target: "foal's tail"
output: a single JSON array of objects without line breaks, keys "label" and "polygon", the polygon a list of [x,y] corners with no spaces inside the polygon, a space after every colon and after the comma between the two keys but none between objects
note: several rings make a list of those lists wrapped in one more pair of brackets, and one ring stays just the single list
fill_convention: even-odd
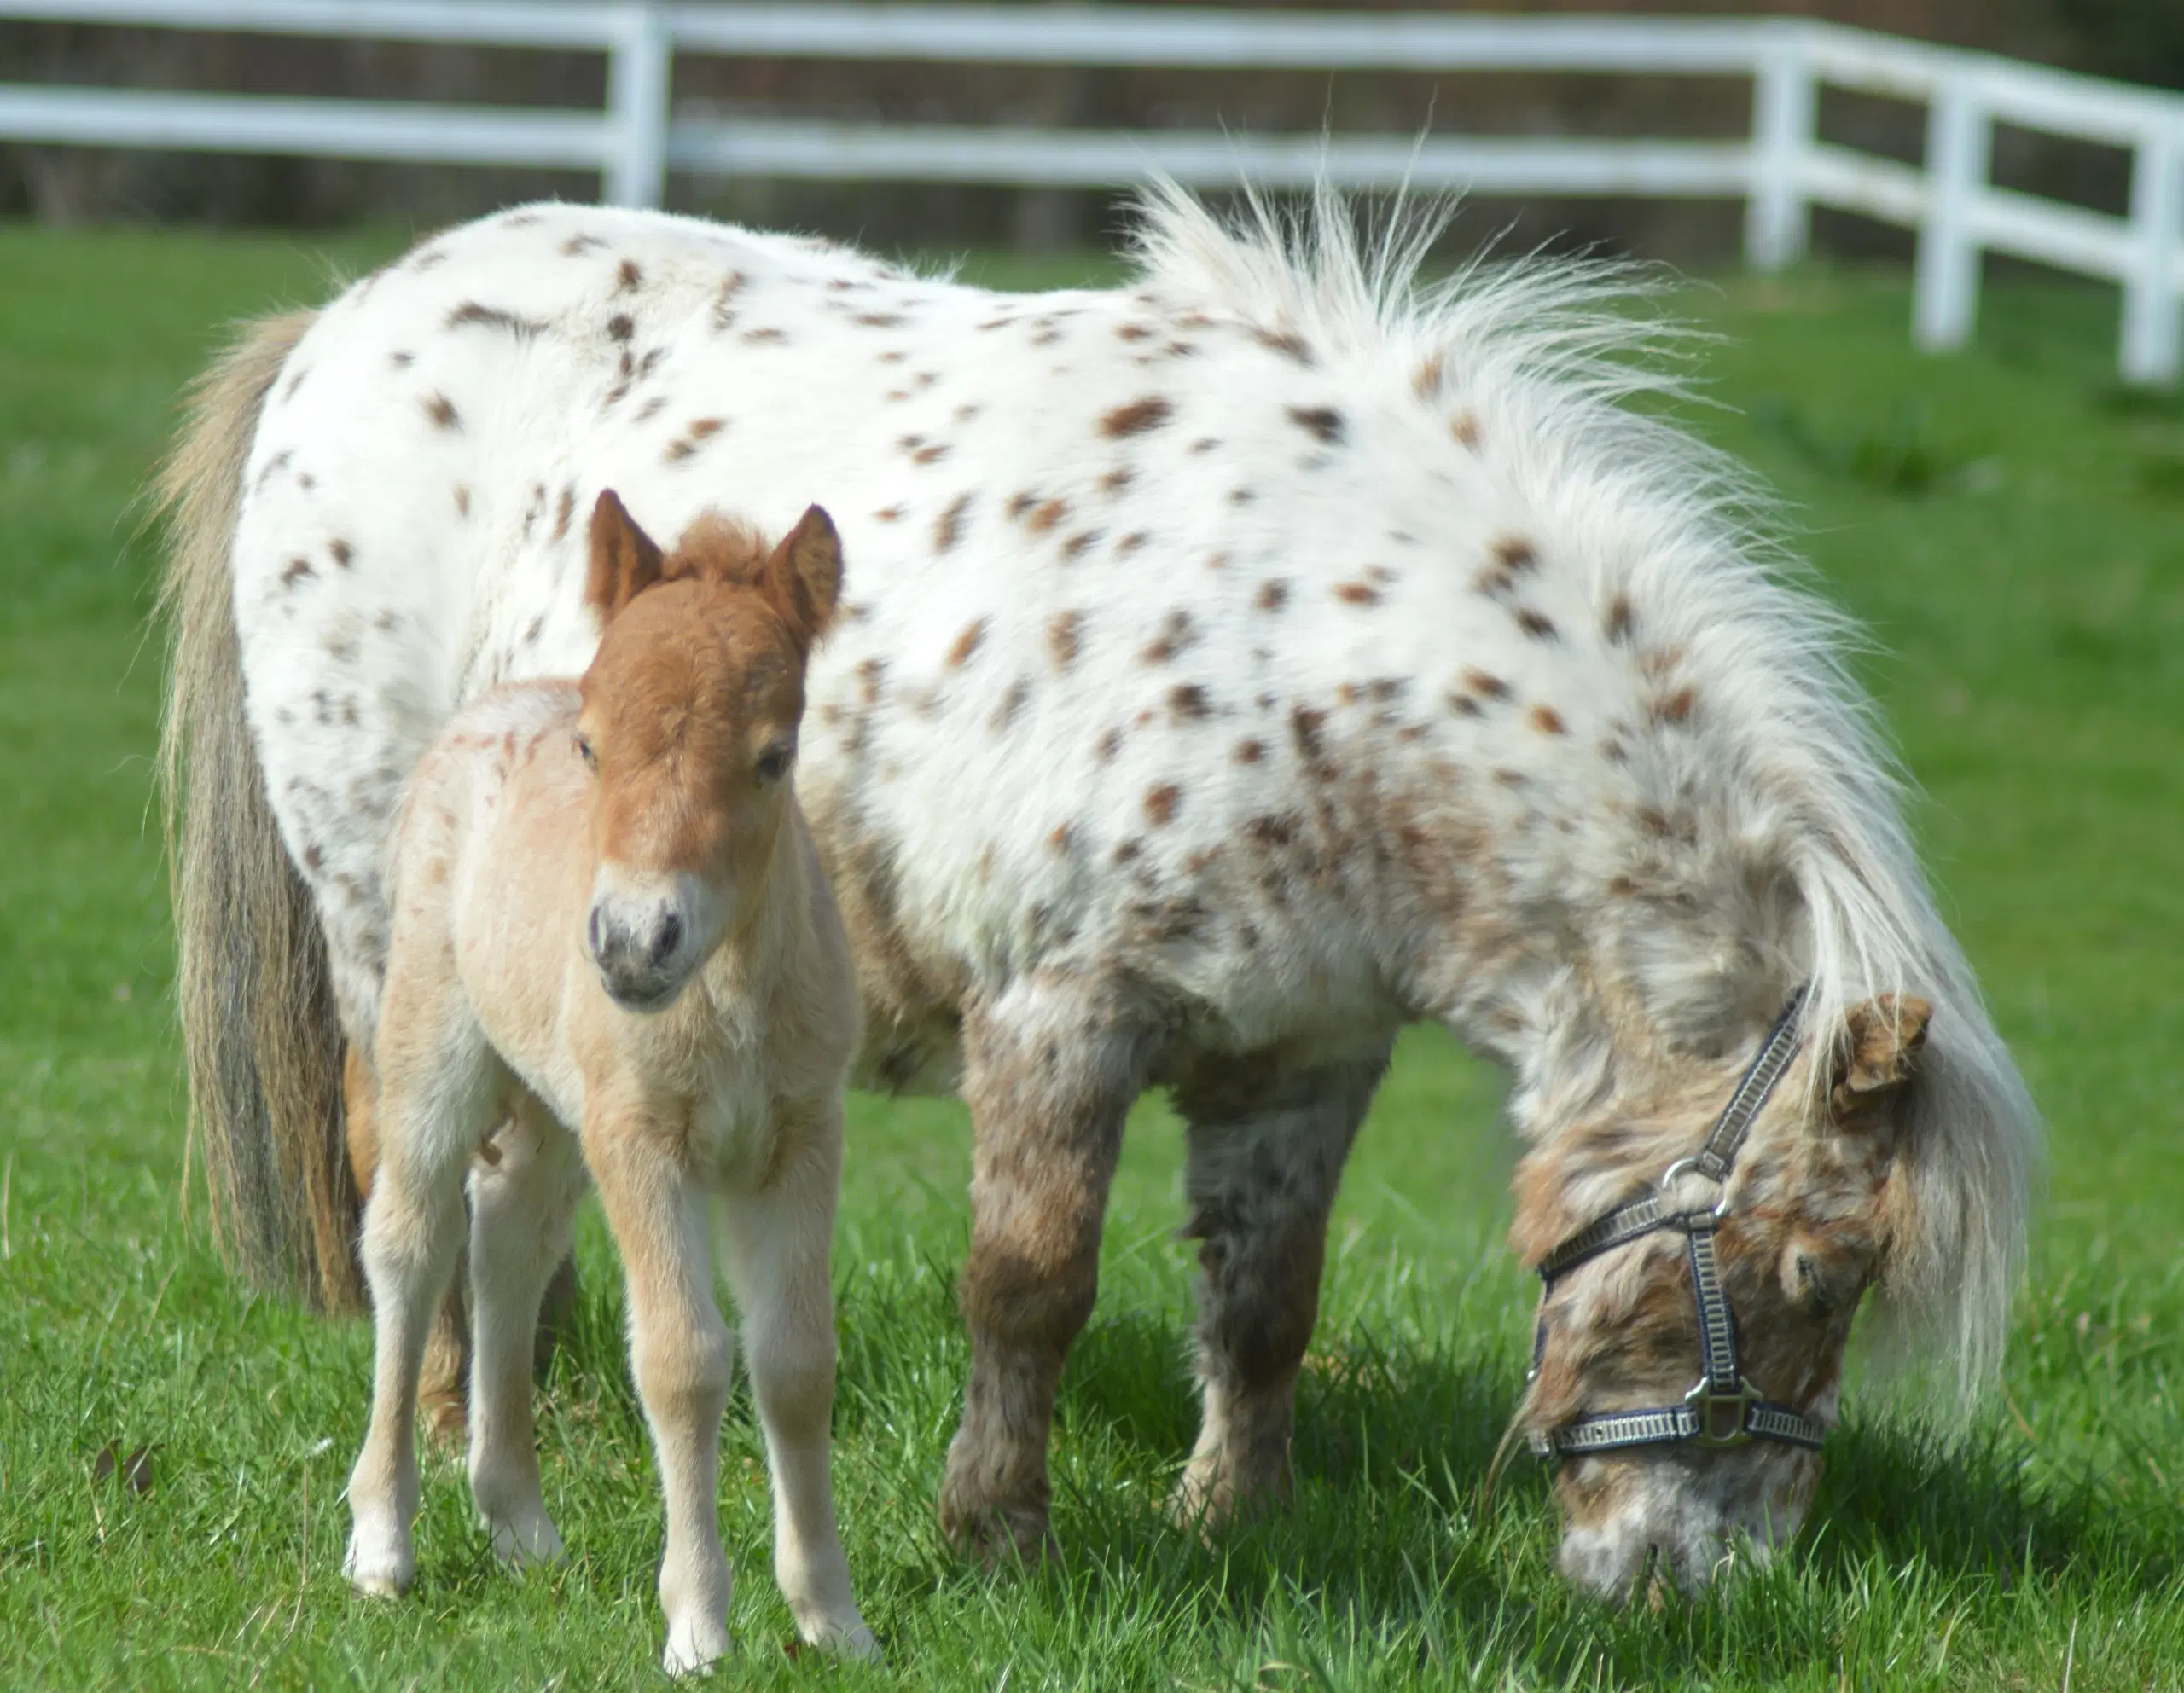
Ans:
[{"label": "foal's tail", "polygon": [[187,1059],[191,1145],[202,1154],[212,1193],[215,1236],[229,1266],[260,1288],[295,1291],[327,1310],[360,1308],[361,1283],[353,1252],[360,1204],[342,1145],[340,1041],[323,939],[307,890],[282,844],[244,716],[240,646],[233,611],[232,549],[244,470],[266,394],[316,314],[299,311],[251,324],[199,379],[189,396],[187,423],[158,473],[155,501],[167,524],[171,549],[159,602],[171,628],[171,654],[160,752],[166,842],[177,942],[177,996]]}]

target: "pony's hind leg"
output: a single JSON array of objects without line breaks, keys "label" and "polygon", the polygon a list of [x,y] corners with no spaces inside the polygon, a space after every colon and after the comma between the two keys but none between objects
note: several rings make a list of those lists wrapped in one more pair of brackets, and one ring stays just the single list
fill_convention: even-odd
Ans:
[{"label": "pony's hind leg", "polygon": [[655,1447],[666,1507],[667,1534],[658,1586],[668,1626],[662,1664],[671,1674],[700,1670],[727,1651],[730,1572],[719,1537],[717,1501],[718,1429],[732,1379],[733,1341],[714,1298],[709,1191],[689,1175],[682,1156],[683,1125],[654,1125],[639,1111],[601,1111],[586,1118],[583,1148],[626,1272],[633,1371]]},{"label": "pony's hind leg", "polygon": [[837,1353],[828,1264],[841,1160],[840,1107],[838,1100],[822,1108],[816,1121],[785,1111],[774,1128],[789,1149],[783,1168],[763,1191],[728,1193],[726,1266],[739,1312],[744,1351],[765,1444],[773,1490],[775,1577],[804,1641],[858,1656],[877,1656],[877,1646],[858,1609],[838,1532],[830,1477],[830,1425]]},{"label": "pony's hind leg", "polygon": [[1040,975],[1022,979],[965,1018],[965,1088],[974,1122],[973,1233],[959,1290],[973,1352],[962,1421],[950,1448],[939,1505],[944,1531],[961,1547],[985,1559],[1042,1557],[1048,1548],[1049,1500],[1048,1446],[1057,1385],[1068,1350],[1095,1306],[1101,1226],[1125,1119],[1149,1072],[1159,1019],[1122,986],[1100,979]]},{"label": "pony's hind leg", "polygon": [[495,1554],[504,1564],[520,1566],[558,1558],[562,1543],[544,1505],[540,1481],[531,1408],[533,1349],[543,1293],[569,1248],[572,1215],[584,1180],[578,1144],[535,1100],[526,1097],[489,1140],[473,1175],[469,1267],[473,1325],[469,1475],[476,1505],[489,1530]]},{"label": "pony's hind leg", "polygon": [[410,1528],[420,1499],[414,1426],[417,1383],[433,1311],[451,1274],[463,1233],[463,1175],[491,1118],[492,1058],[465,1009],[439,993],[406,994],[392,983],[380,1042],[378,1166],[363,1226],[362,1255],[375,1316],[375,1359],[370,1426],[348,1487],[353,1528],[344,1569],[358,1589],[389,1596],[407,1588],[415,1569]]},{"label": "pony's hind leg", "polygon": [[1173,1501],[1178,1517],[1197,1523],[1217,1523],[1251,1498],[1277,1494],[1287,1488],[1297,1377],[1316,1321],[1328,1217],[1345,1162],[1386,1063],[1386,1047],[1358,1062],[1298,1070],[1252,1058],[1210,1059],[1182,1078],[1174,1093],[1188,1126],[1186,1191],[1190,1210],[1184,1233],[1201,1242],[1197,1365],[1203,1396],[1203,1427]]}]

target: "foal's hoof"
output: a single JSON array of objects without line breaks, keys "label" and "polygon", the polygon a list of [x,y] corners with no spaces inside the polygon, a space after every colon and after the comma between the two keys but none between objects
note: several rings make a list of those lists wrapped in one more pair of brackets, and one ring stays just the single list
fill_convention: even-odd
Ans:
[{"label": "foal's hoof", "polygon": [[391,1599],[399,1597],[412,1584],[415,1578],[415,1553],[410,1547],[372,1544],[363,1534],[353,1535],[344,1559],[342,1572],[357,1591],[369,1597]]},{"label": "foal's hoof", "polygon": [[878,1663],[885,1660],[874,1635],[860,1617],[853,1617],[845,1625],[822,1624],[803,1634],[803,1644],[818,1653],[857,1661]]},{"label": "foal's hoof", "polygon": [[728,1654],[729,1644],[724,1623],[716,1619],[700,1623],[670,1622],[661,1667],[671,1678],[700,1673]]}]

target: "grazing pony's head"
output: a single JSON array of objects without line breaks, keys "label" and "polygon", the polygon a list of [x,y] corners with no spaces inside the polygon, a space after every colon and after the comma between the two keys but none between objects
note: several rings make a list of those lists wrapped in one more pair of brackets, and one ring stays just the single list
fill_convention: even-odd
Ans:
[{"label": "grazing pony's head", "polygon": [[663,554],[610,490],[601,493],[590,521],[588,600],[603,623],[602,642],[582,681],[576,744],[594,779],[592,825],[596,869],[586,922],[586,944],[608,994],[626,1009],[663,1009],[726,936],[741,928],[758,896],[788,809],[808,654],[833,617],[842,578],[839,537],[828,515],[816,506],[770,550],[754,531],[709,513],[693,524],[671,553]]},{"label": "grazing pony's head", "polygon": [[[1751,1128],[1722,1184],[1681,1173],[1740,1083],[1752,1048],[1665,1064],[1651,1078],[1629,1077],[1528,1155],[1519,1170],[1514,1244],[1527,1262],[1538,1266],[1574,1234],[1629,1200],[1658,1191],[1670,1215],[1719,1215],[1711,1234],[1718,1285],[1733,1321],[1737,1374],[1762,1400],[1805,1420],[1813,1436],[1835,1422],[1846,1341],[1865,1293],[1947,1269],[1920,1261],[1934,1244],[1922,1207],[1925,1170],[1941,1149],[1914,1144],[1931,1124],[1918,1095],[1929,1083],[1931,1005],[1909,994],[1884,994],[1804,1023],[1798,1052]],[[1696,1592],[1740,1549],[1763,1562],[1800,1527],[1820,1473],[1821,1454],[1792,1441],[1761,1437],[1726,1444],[1691,1438],[1564,1456],[1556,1483],[1567,1529],[1560,1559],[1565,1575],[1604,1598],[1627,1599],[1650,1579]],[[1536,1442],[1616,1413],[1692,1405],[1704,1358],[1690,1236],[1675,1223],[1632,1238],[1553,1277],[1542,1302],[1537,1360],[1519,1421]],[[1973,1249],[1960,1273],[1976,1280],[1989,1268]],[[1722,1427],[1735,1428],[1744,1412],[1722,1403]]]}]

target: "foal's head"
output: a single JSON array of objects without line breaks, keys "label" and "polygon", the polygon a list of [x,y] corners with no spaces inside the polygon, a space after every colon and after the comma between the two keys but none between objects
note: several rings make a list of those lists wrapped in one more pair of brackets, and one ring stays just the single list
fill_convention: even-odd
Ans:
[{"label": "foal's head", "polygon": [[592,821],[597,867],[586,923],[587,946],[611,997],[632,1011],[664,1008],[763,895],[766,871],[790,803],[807,656],[834,613],[842,573],[839,539],[828,515],[816,506],[770,550],[754,532],[709,513],[694,523],[671,554],[663,554],[609,490],[600,496],[590,522],[588,600],[603,623],[602,643],[582,681],[577,745],[594,778]]},{"label": "foal's head", "polygon": [[[1813,1035],[1755,1122],[1722,1188],[1689,1174],[1670,1183],[1674,1209],[1720,1209],[1715,1249],[1742,1375],[1763,1399],[1826,1426],[1834,1421],[1845,1343],[1862,1295],[1889,1272],[1891,1247],[1908,1236],[1908,1182],[1896,1168],[1908,1101],[1931,1012],[1925,1001],[1888,995],[1854,1006],[1834,1029]],[[1690,1440],[1563,1458],[1556,1483],[1567,1529],[1560,1559],[1565,1575],[1605,1598],[1626,1599],[1650,1574],[1694,1593],[1740,1546],[1762,1560],[1797,1532],[1820,1476],[1819,1453],[1763,1437],[1721,1447]],[[1682,1405],[1701,1375],[1699,1322],[1688,1235],[1671,1226],[1640,1236],[1556,1277],[1542,1305],[1543,1346],[1519,1421],[1534,1436],[1606,1413]],[[1751,1054],[1748,1048],[1694,1070],[1672,1064],[1650,1086],[1618,1097],[1531,1151],[1519,1169],[1513,1244],[1535,1266],[1571,1234],[1652,1185],[1699,1147]]]}]

